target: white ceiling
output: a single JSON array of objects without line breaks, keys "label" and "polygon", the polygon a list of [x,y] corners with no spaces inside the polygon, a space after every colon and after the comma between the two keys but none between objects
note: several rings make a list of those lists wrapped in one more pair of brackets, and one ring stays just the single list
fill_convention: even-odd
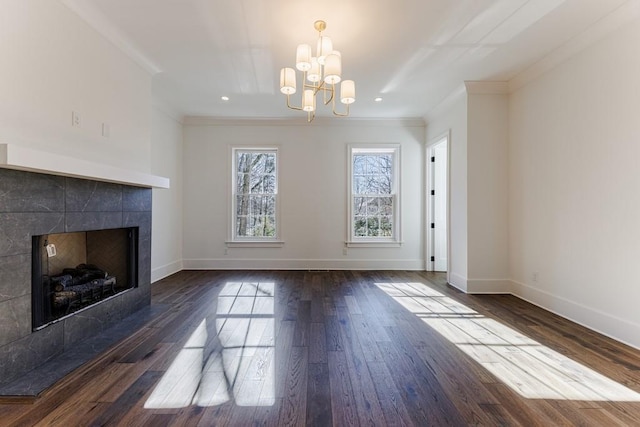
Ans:
[{"label": "white ceiling", "polygon": [[[304,114],[287,109],[278,85],[280,67],[294,67],[296,45],[303,43],[315,45],[317,34],[313,27],[314,20],[323,19],[328,23],[325,34],[333,40],[334,48],[341,51],[343,60],[343,78],[355,79],[357,102],[351,106],[351,117],[401,118],[425,116],[465,81],[509,81],[519,76],[525,70],[581,38],[636,0],[60,0],[153,74],[153,87],[155,99],[180,115],[226,117],[289,117]],[[224,94],[230,98],[226,103],[219,98]],[[325,116],[327,111],[320,107],[318,113]],[[373,102],[380,95],[384,102]]]}]

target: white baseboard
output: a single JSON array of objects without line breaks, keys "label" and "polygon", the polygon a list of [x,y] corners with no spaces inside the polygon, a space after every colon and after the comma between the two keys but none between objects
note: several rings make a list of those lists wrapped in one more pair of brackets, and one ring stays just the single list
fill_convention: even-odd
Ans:
[{"label": "white baseboard", "polygon": [[449,284],[463,292],[467,293],[467,278],[452,272],[450,272],[449,277]]},{"label": "white baseboard", "polygon": [[567,299],[516,281],[511,281],[511,287],[513,295],[524,300],[585,327],[640,350],[640,325]]},{"label": "white baseboard", "polygon": [[153,283],[171,275],[180,271],[184,269],[183,265],[183,261],[179,260],[159,267],[153,268],[151,272],[151,283]]},{"label": "white baseboard", "polygon": [[183,262],[183,269],[212,269],[225,270],[229,269],[262,270],[405,270],[420,271],[424,270],[424,261],[420,259],[410,260],[400,260],[378,259],[374,260],[332,259],[323,260],[313,259],[236,259],[223,258],[225,259],[185,259]]}]

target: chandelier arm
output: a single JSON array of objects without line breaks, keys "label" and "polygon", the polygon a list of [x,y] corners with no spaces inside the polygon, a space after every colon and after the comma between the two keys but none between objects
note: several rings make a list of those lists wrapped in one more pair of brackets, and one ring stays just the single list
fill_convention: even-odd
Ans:
[{"label": "chandelier arm", "polygon": [[349,104],[346,104],[346,112],[342,113],[336,112],[334,107],[332,110],[333,115],[340,117],[345,117],[349,116]]},{"label": "chandelier arm", "polygon": [[[328,105],[330,103],[334,100],[334,94],[335,92],[333,84],[331,87],[326,89],[323,95],[324,103],[324,105]],[[331,93],[330,94],[329,99],[327,99],[327,92]]]},{"label": "chandelier arm", "polygon": [[286,95],[287,101],[287,107],[294,110],[303,111],[303,109],[302,107],[298,107],[290,105],[290,95],[288,94]]},{"label": "chandelier arm", "polygon": [[333,115],[340,117],[345,117],[349,116],[349,105],[351,104],[345,104],[346,106],[346,112],[342,113],[336,111],[336,105],[335,98],[332,103],[332,111]]},{"label": "chandelier arm", "polygon": [[[318,90],[323,92],[323,103],[324,105],[328,105],[334,98],[335,89],[333,85],[330,87],[327,86],[323,80],[316,88],[315,86],[314,96],[317,95]],[[329,99],[327,99],[327,93],[329,93],[330,94]]]}]

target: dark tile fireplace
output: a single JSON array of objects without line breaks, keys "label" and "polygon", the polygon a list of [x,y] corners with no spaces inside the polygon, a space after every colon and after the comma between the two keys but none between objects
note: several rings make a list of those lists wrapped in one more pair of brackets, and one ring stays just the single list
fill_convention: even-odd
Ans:
[{"label": "dark tile fireplace", "polygon": [[[150,304],[151,250],[151,189],[133,186],[0,168],[0,385],[8,383],[61,354],[75,345],[117,324],[125,318]],[[99,283],[98,288],[72,294],[83,278]],[[57,288],[70,293],[57,295],[60,305],[51,305],[51,290]],[[68,250],[62,241],[67,239],[80,245]],[[101,251],[107,246],[114,246],[107,251]],[[35,282],[38,289],[34,292],[32,286]]]}]

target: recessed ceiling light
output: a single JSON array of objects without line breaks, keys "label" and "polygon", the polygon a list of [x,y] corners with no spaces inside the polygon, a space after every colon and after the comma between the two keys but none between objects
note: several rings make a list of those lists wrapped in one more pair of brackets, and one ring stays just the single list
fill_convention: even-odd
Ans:
[{"label": "recessed ceiling light", "polygon": [[381,97],[377,97],[373,100],[376,102],[382,102],[383,98]]},{"label": "recessed ceiling light", "polygon": [[224,101],[229,101],[229,97],[227,96],[221,96],[221,100]]}]

